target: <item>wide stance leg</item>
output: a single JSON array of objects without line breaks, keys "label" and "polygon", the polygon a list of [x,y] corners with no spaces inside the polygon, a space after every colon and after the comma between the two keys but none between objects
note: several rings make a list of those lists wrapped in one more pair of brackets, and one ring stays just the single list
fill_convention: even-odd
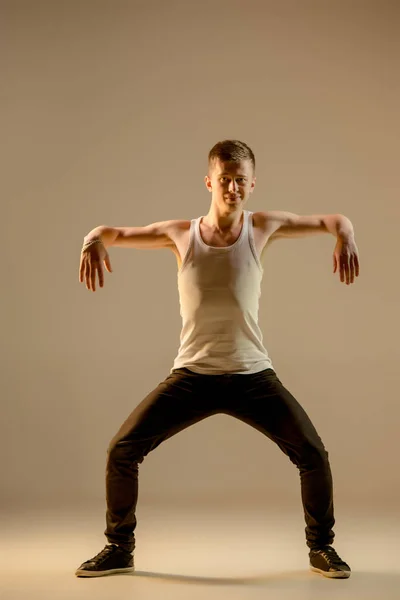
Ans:
[{"label": "wide stance leg", "polygon": [[133,411],[110,442],[107,452],[108,456],[106,468],[106,498],[107,506],[105,535],[110,543],[115,543],[132,553],[135,547],[136,509],[138,497],[138,467],[146,455],[163,441],[190,426],[219,411],[212,401],[215,396],[208,388],[207,379],[183,369],[179,369],[170,375],[153,390]]},{"label": "wide stance leg", "polygon": [[223,411],[249,424],[274,441],[298,468],[300,476],[302,501],[306,525],[306,543],[310,549],[332,544],[334,537],[333,527],[335,522],[333,500],[333,483],[328,454],[319,435],[305,411],[280,381],[273,370],[269,369],[253,375],[231,377],[231,390],[229,407]]}]

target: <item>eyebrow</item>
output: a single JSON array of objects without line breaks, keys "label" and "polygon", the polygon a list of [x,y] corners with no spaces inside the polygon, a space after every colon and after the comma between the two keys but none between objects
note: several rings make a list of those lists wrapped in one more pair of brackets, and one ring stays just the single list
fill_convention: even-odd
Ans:
[{"label": "eyebrow", "polygon": [[[219,174],[219,176],[230,175],[230,173],[228,172],[223,172]],[[242,177],[247,177],[247,175],[238,173],[237,176]]]}]

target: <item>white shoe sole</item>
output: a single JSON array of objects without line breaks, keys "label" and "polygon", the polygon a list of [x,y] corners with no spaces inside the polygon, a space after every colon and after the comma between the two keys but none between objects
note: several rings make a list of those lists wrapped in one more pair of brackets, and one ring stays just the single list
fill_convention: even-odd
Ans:
[{"label": "white shoe sole", "polygon": [[328,572],[314,567],[310,565],[310,570],[317,573],[329,578],[349,578],[352,572],[348,571],[330,571]]},{"label": "white shoe sole", "polygon": [[91,577],[106,576],[112,574],[123,573],[134,572],[136,567],[126,567],[128,568],[109,569],[105,571],[91,571],[82,569],[82,570],[78,569],[74,574],[78,577]]}]

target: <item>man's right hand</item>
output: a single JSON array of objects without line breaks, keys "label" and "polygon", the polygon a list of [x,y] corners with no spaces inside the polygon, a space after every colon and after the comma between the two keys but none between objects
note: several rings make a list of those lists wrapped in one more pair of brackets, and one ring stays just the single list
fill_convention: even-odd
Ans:
[{"label": "man's right hand", "polygon": [[92,244],[87,247],[83,246],[81,253],[79,273],[79,282],[85,282],[87,289],[96,292],[96,274],[97,272],[100,287],[103,287],[104,283],[104,273],[102,263],[103,263],[108,272],[112,272],[110,260],[108,253],[103,243],[99,240],[98,242]]}]

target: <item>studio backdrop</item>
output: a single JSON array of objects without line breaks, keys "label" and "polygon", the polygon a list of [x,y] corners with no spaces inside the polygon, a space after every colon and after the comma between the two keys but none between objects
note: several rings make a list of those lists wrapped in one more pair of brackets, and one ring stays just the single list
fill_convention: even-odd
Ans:
[{"label": "studio backdrop", "polygon": [[[399,77],[400,67],[399,4],[388,1],[216,1],[185,1],[1,2],[2,110],[2,426],[1,441],[3,460],[1,504],[4,511],[28,507],[100,505],[104,500],[106,447],[130,412],[169,373],[179,345],[180,324],[176,259],[170,250],[109,249],[114,273],[105,275],[105,287],[93,294],[77,281],[82,238],[97,225],[138,226],[169,219],[192,219],[208,213],[210,197],[204,185],[208,151],[218,141],[229,138],[245,141],[256,154],[257,182],[247,210],[286,210],[300,214],[343,213],[354,223],[362,270],[356,284],[346,287],[332,271],[335,238],[328,233],[303,239],[277,240],[265,254],[260,317],[265,343],[279,377],[308,413],[329,452],[338,510],[350,505],[383,511],[399,507],[398,443],[400,416],[398,236],[399,232]],[[140,467],[140,502],[301,507],[298,471],[277,446],[247,425],[225,415],[216,415],[176,435],[148,455]]]}]

